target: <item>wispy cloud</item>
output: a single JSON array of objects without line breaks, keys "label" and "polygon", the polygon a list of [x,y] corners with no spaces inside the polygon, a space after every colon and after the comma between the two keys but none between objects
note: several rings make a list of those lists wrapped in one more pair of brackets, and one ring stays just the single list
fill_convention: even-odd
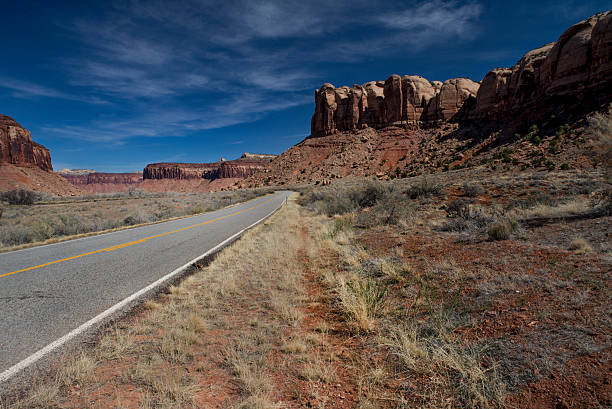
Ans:
[{"label": "wispy cloud", "polygon": [[399,12],[383,14],[377,18],[381,23],[395,29],[406,31],[411,33],[418,32],[425,32],[426,35],[435,39],[441,36],[456,35],[462,38],[471,35],[475,20],[479,17],[482,12],[482,6],[477,3],[470,3],[459,5],[454,1],[450,2],[434,1],[419,4],[414,8],[407,9]]},{"label": "wispy cloud", "polygon": [[85,96],[63,92],[52,88],[31,82],[4,77],[0,77],[0,88],[11,90],[14,97],[23,98],[32,98],[41,97],[63,99],[89,103],[92,104],[107,104],[107,101],[95,96]]},{"label": "wispy cloud", "polygon": [[464,3],[437,1],[409,5],[405,2],[379,3],[366,0],[309,1],[293,0],[238,0],[229,4],[208,0],[179,0],[171,7],[162,0],[128,0],[117,3],[95,18],[79,18],[62,26],[70,37],[81,46],[82,53],[61,60],[61,67],[69,74],[65,86],[75,90],[87,90],[87,94],[66,92],[24,82],[6,81],[0,85],[13,91],[16,95],[71,99],[92,103],[109,101],[116,109],[112,118],[102,115],[74,124],[46,126],[45,131],[53,135],[95,142],[121,144],[132,138],[178,137],[199,131],[226,127],[258,120],[273,112],[312,102],[312,90],[326,80],[324,66],[344,61],[356,62],[396,53],[399,46],[405,54],[449,39],[470,40],[483,7],[477,2]]}]

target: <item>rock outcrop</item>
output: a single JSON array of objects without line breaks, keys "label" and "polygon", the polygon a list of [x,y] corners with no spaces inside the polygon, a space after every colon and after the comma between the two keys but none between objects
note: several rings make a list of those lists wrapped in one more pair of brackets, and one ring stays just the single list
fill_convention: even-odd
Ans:
[{"label": "rock outcrop", "polygon": [[318,137],[329,135],[342,131],[353,131],[367,127],[381,128],[390,125],[401,124],[431,126],[450,121],[455,122],[501,122],[527,118],[531,121],[537,120],[537,116],[572,110],[586,104],[589,109],[610,102],[612,90],[612,11],[597,14],[574,25],[564,32],[557,41],[528,52],[512,68],[496,68],[489,72],[480,83],[464,78],[449,79],[443,83],[435,81],[431,82],[422,77],[392,75],[385,82],[374,81],[361,85],[336,88],[328,82],[315,92],[315,111],[311,121],[311,136]]},{"label": "rock outcrop", "polygon": [[81,186],[97,184],[135,185],[142,181],[142,172],[124,173],[109,173],[93,172],[82,174],[72,174],[64,171],[57,172],[72,184],[76,186]]},{"label": "rock outcrop", "polygon": [[487,73],[481,84],[474,109],[469,113],[469,118],[479,120],[500,121],[517,116],[525,112],[538,112],[538,108],[555,106],[561,103],[566,106],[580,103],[594,104],[610,102],[611,97],[610,92],[612,88],[612,11],[595,15],[572,26],[563,33],[557,41],[533,50],[524,55],[517,64],[510,68],[497,68]]},{"label": "rock outcrop", "polygon": [[5,115],[0,115],[0,163],[31,167],[37,167],[45,171],[53,171],[50,153],[48,149],[32,140],[30,132],[22,127],[21,125],[11,118]]},{"label": "rock outcrop", "polygon": [[240,159],[227,161],[223,160],[213,163],[156,163],[147,165],[143,171],[143,179],[206,179],[212,181],[217,179],[230,178],[246,178],[265,168],[265,166],[277,155],[255,154],[244,153]]},{"label": "rock outcrop", "polygon": [[476,95],[480,84],[465,78],[450,79],[443,83],[429,81],[421,76],[405,76],[393,75],[383,82],[379,81],[369,82],[363,85],[355,85],[351,88],[345,86],[336,88],[328,82],[315,92],[315,112],[311,121],[311,136],[326,136],[341,131],[352,131],[370,126],[376,128],[399,123],[415,124],[419,123],[426,124],[449,120],[460,110],[465,100]]}]

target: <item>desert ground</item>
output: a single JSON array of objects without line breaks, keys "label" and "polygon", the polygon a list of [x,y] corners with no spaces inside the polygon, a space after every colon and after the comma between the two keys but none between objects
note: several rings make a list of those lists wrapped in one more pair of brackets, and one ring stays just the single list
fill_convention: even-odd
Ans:
[{"label": "desert ground", "polygon": [[300,187],[286,206],[265,223],[251,231],[206,266],[102,332],[99,338],[37,381],[39,385],[4,403],[5,407],[111,407],[134,408],[158,407],[329,408],[455,407],[510,408],[608,407],[612,403],[610,381],[610,274],[611,268],[609,186],[602,171],[574,171],[496,173],[485,167],[383,182],[365,178],[339,180],[327,186]]}]

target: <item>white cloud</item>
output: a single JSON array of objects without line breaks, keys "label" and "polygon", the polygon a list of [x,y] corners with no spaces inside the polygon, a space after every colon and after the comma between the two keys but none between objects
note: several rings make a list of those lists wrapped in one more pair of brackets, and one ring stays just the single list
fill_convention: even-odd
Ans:
[{"label": "white cloud", "polygon": [[451,37],[460,38],[472,38],[476,21],[483,11],[482,6],[477,3],[470,3],[459,5],[455,2],[432,1],[420,4],[416,7],[398,12],[381,15],[377,21],[390,28],[400,30],[404,33],[404,38],[413,44],[417,45],[421,44],[428,45]]},{"label": "white cloud", "polygon": [[436,1],[407,6],[405,2],[380,3],[363,0],[309,1],[240,0],[224,3],[207,0],[178,0],[171,5],[161,0],[127,0],[96,19],[74,21],[67,30],[83,48],[83,53],[62,61],[62,68],[70,74],[66,84],[77,90],[88,90],[88,97],[83,97],[32,84],[12,82],[0,85],[24,95],[73,99],[86,102],[111,101],[120,119],[94,119],[77,125],[49,126],[45,130],[54,135],[102,143],[122,143],[129,138],[181,136],[196,131],[220,128],[257,120],[272,112],[312,102],[312,89],[328,79],[319,72],[327,64],[342,62],[357,62],[401,52],[405,54],[450,39],[470,39],[474,34],[482,8],[480,4]]}]

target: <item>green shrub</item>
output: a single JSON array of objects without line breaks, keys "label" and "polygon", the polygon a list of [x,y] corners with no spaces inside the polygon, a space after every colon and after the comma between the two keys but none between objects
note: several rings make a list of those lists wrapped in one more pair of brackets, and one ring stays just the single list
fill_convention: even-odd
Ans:
[{"label": "green shrub", "polygon": [[469,183],[465,182],[463,186],[464,195],[468,197],[476,197],[481,195],[484,193],[484,189],[481,184],[473,183]]},{"label": "green shrub", "polygon": [[13,205],[31,205],[42,198],[39,193],[22,189],[18,190],[13,190],[0,193],[0,201],[5,201]]},{"label": "green shrub", "polygon": [[350,281],[346,283],[347,287],[354,296],[358,300],[364,305],[369,315],[374,317],[379,315],[384,309],[386,302],[386,298],[388,291],[388,287],[385,283],[377,281],[373,279]]},{"label": "green shrub", "polygon": [[416,199],[421,198],[442,195],[443,191],[440,185],[431,180],[427,178],[423,178],[421,181],[409,187],[405,192],[411,199]]}]

